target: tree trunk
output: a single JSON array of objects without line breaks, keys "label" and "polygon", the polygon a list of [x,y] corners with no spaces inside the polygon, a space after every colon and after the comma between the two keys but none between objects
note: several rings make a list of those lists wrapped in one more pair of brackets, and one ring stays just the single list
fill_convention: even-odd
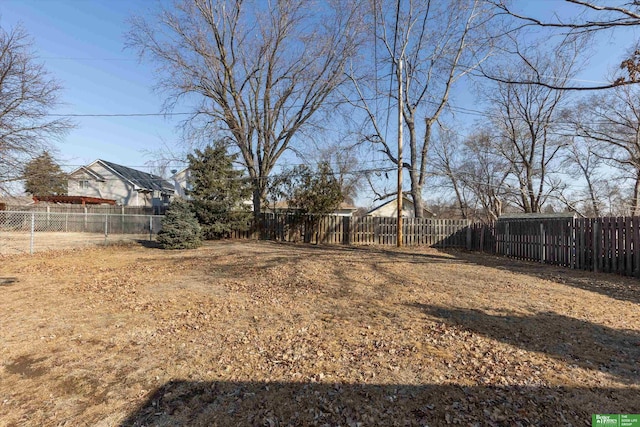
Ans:
[{"label": "tree trunk", "polygon": [[585,174],[586,181],[588,186],[589,196],[590,197],[593,210],[595,218],[596,217],[600,217],[600,210],[598,205],[598,201],[596,196],[592,181],[589,175]]},{"label": "tree trunk", "polygon": [[455,180],[451,180],[453,181],[453,186],[456,197],[461,215],[463,219],[467,219],[467,210],[466,210],[463,198],[457,183]]},{"label": "tree trunk", "polygon": [[411,193],[412,197],[414,206],[414,216],[417,218],[424,218],[424,201],[422,196],[421,187],[417,188],[413,187]]},{"label": "tree trunk", "polygon": [[259,216],[261,212],[261,198],[260,191],[258,188],[254,188],[253,191],[253,206],[254,216]]}]

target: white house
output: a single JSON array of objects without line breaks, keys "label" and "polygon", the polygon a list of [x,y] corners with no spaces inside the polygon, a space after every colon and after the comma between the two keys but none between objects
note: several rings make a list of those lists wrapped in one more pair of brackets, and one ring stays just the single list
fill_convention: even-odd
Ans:
[{"label": "white house", "polygon": [[182,198],[188,198],[187,193],[186,195],[187,190],[191,190],[192,188],[190,181],[191,176],[189,168],[185,168],[179,171],[172,171],[173,174],[171,178],[173,182],[175,195]]},{"label": "white house", "polygon": [[[397,217],[397,197],[374,208],[367,213],[367,216],[378,217]],[[411,218],[415,217],[415,211],[413,202],[408,197],[403,196],[402,217],[407,217]],[[425,208],[423,211],[423,218],[432,218],[436,216],[434,213]]]},{"label": "white house", "polygon": [[124,206],[141,207],[150,207],[167,205],[175,192],[174,186],[169,182],[158,176],[99,159],[90,164],[79,168],[69,174],[68,183],[68,195],[92,197],[115,200],[117,204]]}]

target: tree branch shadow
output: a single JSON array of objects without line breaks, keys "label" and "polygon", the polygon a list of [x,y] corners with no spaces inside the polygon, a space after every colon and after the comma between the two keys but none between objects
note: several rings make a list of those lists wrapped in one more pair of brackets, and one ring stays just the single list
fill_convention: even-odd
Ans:
[{"label": "tree branch shadow", "polygon": [[437,318],[451,325],[458,325],[481,335],[530,351],[540,352],[567,363],[577,365],[586,369],[595,370],[615,376],[623,382],[631,384],[640,384],[640,333],[630,330],[619,330],[550,312],[539,313],[531,316],[501,315],[492,315],[476,309],[463,309],[421,304],[409,305],[418,309],[426,314]]},{"label": "tree branch shadow", "polygon": [[461,251],[446,251],[451,255],[463,262],[489,267],[557,282],[588,291],[598,293],[619,300],[640,304],[640,283],[637,278],[625,277],[607,273],[598,273],[580,270],[574,270],[564,267],[556,266],[528,261],[524,261],[478,253]]}]

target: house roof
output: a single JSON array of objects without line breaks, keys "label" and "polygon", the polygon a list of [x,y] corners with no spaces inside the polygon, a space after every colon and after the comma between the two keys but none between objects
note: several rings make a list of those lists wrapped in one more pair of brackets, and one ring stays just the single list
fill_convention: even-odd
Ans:
[{"label": "house roof", "polygon": [[106,166],[111,169],[119,175],[131,182],[135,185],[143,189],[158,191],[163,191],[174,192],[174,185],[163,179],[162,177],[144,172],[124,166],[102,160],[97,160]]},{"label": "house roof", "polygon": [[34,204],[35,203],[32,196],[8,196],[0,198],[0,204],[21,206]]},{"label": "house roof", "polygon": [[91,169],[91,166],[96,163],[100,163],[115,174],[139,188],[144,190],[159,191],[167,193],[175,193],[174,185],[161,177],[157,175],[151,174],[110,162],[99,159],[89,165],[80,167],[69,175],[73,175],[80,171],[85,172],[93,176],[100,181],[105,181],[105,178]]},{"label": "house roof", "polygon": [[[387,205],[392,203],[396,203],[397,199],[397,197],[396,197],[375,207],[367,212],[367,216],[368,215],[381,208]],[[413,206],[413,202],[407,196],[403,196],[403,205],[407,205],[408,204],[412,206]],[[431,216],[436,216],[433,212],[426,208],[423,208],[423,211],[427,213],[427,214]]]},{"label": "house roof", "polygon": [[185,167],[184,169],[178,170],[174,173],[172,174],[171,178],[174,179],[175,179],[181,175],[184,175],[188,173],[189,171],[189,167]]},{"label": "house roof", "polygon": [[71,173],[70,175],[73,175],[81,171],[91,176],[98,181],[100,181],[104,182],[105,178],[101,175],[85,166],[81,166],[81,167]]}]

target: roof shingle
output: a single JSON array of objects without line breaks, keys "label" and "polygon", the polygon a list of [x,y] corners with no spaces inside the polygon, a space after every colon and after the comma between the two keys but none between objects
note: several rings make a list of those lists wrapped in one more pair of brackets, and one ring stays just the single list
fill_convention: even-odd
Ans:
[{"label": "roof shingle", "polygon": [[174,187],[171,183],[156,175],[151,174],[103,160],[98,160],[117,173],[137,186],[144,189],[173,193],[174,191]]}]

